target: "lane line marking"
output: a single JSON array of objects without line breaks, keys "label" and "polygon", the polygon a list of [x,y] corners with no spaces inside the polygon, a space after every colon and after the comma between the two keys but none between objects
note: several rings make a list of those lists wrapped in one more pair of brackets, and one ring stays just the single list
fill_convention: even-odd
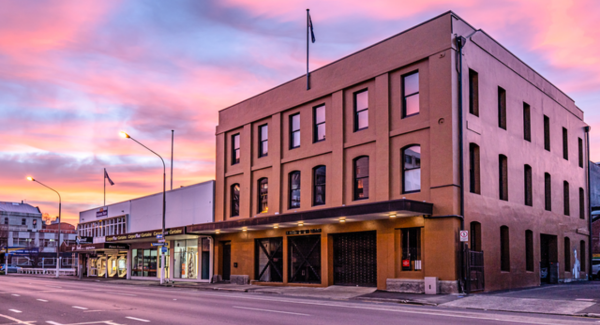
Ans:
[{"label": "lane line marking", "polygon": [[14,309],[10,309],[8,310],[16,313],[22,313],[22,311]]},{"label": "lane line marking", "polygon": [[277,313],[286,314],[302,316],[312,316],[308,314],[307,314],[292,312],[282,311],[266,309],[257,308],[245,307],[237,306],[233,306],[233,308],[240,309],[250,310],[255,311],[259,311]]},{"label": "lane line marking", "polygon": [[7,315],[0,314],[0,317],[2,317],[10,320],[16,323],[17,324],[27,324],[27,322],[25,322]]},{"label": "lane line marking", "polygon": [[44,302],[48,302],[48,300],[42,299],[36,299],[37,301]]},{"label": "lane line marking", "polygon": [[579,298],[574,300],[579,301],[585,301],[592,302],[596,300],[594,299],[589,299]]},{"label": "lane line marking", "polygon": [[56,325],[64,325],[62,324],[57,322],[51,321],[46,321],[47,324]]},{"label": "lane line marking", "polygon": [[72,306],[72,308],[83,310],[87,310],[89,308],[77,306]]},{"label": "lane line marking", "polygon": [[17,294],[12,294],[12,296],[16,296],[17,297],[21,295]]},{"label": "lane line marking", "polygon": [[125,318],[138,321],[143,322],[150,322],[150,320],[148,320],[132,317],[129,316],[125,317]]},{"label": "lane line marking", "polygon": [[47,287],[58,288],[63,288],[61,286],[57,286],[47,285]]}]

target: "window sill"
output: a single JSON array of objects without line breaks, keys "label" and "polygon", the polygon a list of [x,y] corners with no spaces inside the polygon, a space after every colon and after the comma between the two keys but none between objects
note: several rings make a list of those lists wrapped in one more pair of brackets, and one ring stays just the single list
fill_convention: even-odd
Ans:
[{"label": "window sill", "polygon": [[420,112],[416,112],[418,113],[414,113],[409,115],[403,115],[402,119],[411,117],[416,116],[420,114]]},{"label": "window sill", "polygon": [[402,194],[408,194],[419,193],[422,191],[420,190],[415,190],[413,191],[403,191]]},{"label": "window sill", "polygon": [[354,132],[358,132],[361,131],[366,130],[369,128],[367,127],[363,128],[357,129],[355,129]]}]

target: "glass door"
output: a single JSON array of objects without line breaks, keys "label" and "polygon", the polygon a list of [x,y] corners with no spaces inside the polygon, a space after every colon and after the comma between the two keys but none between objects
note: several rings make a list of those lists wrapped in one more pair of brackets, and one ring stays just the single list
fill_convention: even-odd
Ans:
[{"label": "glass door", "polygon": [[106,256],[102,256],[97,259],[97,264],[96,262],[97,268],[97,273],[98,277],[104,277],[106,273]]},{"label": "glass door", "polygon": [[119,278],[123,278],[126,277],[127,273],[127,261],[126,256],[120,255],[117,261],[118,271],[118,276]]}]

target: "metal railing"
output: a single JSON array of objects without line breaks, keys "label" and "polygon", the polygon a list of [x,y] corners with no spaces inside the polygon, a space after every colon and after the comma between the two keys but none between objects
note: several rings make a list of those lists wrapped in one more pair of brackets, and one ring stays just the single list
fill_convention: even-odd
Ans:
[{"label": "metal railing", "polygon": [[[20,268],[17,272],[17,273],[22,274],[27,274],[48,275],[56,275],[56,269],[52,268]],[[76,274],[76,269],[74,268],[63,268],[59,269],[59,275],[67,275],[75,276]]]}]

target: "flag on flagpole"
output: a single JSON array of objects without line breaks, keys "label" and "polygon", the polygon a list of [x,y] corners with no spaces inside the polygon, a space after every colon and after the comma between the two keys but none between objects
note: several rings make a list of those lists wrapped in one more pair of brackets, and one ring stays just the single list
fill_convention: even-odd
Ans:
[{"label": "flag on flagpole", "polygon": [[111,186],[115,184],[111,179],[108,174],[105,168],[104,171],[104,176],[106,180],[107,178]]},{"label": "flag on flagpole", "polygon": [[314,33],[312,20],[310,16],[310,13],[308,13],[308,26],[310,30],[311,37],[312,43],[316,43],[314,42],[316,41]]}]

